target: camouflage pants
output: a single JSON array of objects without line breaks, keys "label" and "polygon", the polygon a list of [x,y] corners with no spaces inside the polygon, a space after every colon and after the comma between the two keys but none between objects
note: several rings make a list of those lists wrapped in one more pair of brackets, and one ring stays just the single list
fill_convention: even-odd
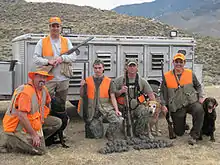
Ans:
[{"label": "camouflage pants", "polygon": [[[105,135],[114,138],[116,133],[119,129],[120,123],[119,117],[116,114],[114,110],[111,110],[102,114],[103,113],[99,112],[94,116],[92,121],[87,123],[85,123],[85,137],[88,138],[101,138]],[[99,122],[96,121],[99,120]]]},{"label": "camouflage pants", "polygon": [[110,134],[114,136],[115,134],[119,129],[120,124],[120,120],[118,116],[116,114],[114,110],[110,110],[112,111],[109,111],[106,113],[104,117],[104,122],[106,119],[109,124],[109,126],[107,130],[107,134]]},{"label": "camouflage pants", "polygon": [[55,133],[61,126],[61,121],[59,118],[51,116],[48,116],[45,120],[43,127],[41,139],[41,146],[39,147],[34,147],[32,144],[32,140],[29,134],[20,132],[10,133],[6,133],[6,142],[4,146],[5,146],[8,152],[15,152],[26,153],[36,155],[42,155],[46,153],[45,140],[46,139]]},{"label": "camouflage pants", "polygon": [[[144,105],[139,105],[137,108],[131,111],[131,117],[133,125],[133,129],[135,136],[139,136],[145,134],[146,131],[148,127],[148,124],[149,114]],[[119,104],[119,108],[121,112],[123,112],[124,106],[120,105]]]}]

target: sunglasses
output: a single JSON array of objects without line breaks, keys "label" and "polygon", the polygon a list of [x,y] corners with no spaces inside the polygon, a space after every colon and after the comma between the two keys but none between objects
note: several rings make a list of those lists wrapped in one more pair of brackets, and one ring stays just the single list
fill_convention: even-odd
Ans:
[{"label": "sunglasses", "polygon": [[58,24],[53,24],[49,26],[52,26],[50,27],[56,28],[54,27],[58,28],[61,26]]},{"label": "sunglasses", "polygon": [[174,63],[177,64],[183,64],[185,62],[181,60],[175,60]]}]

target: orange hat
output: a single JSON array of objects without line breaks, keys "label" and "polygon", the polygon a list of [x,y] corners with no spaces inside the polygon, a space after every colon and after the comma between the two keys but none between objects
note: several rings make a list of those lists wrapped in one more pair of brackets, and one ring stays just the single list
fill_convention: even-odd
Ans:
[{"label": "orange hat", "polygon": [[178,53],[174,56],[173,60],[180,59],[184,61],[185,61],[185,55],[182,54],[182,53]]},{"label": "orange hat", "polygon": [[49,20],[49,24],[61,24],[62,23],[60,18],[58,17],[51,17]]},{"label": "orange hat", "polygon": [[29,72],[28,74],[29,78],[33,80],[36,74],[43,75],[43,76],[47,76],[47,81],[51,80],[55,77],[52,75],[48,74],[48,72],[44,71],[38,71],[34,72]]}]

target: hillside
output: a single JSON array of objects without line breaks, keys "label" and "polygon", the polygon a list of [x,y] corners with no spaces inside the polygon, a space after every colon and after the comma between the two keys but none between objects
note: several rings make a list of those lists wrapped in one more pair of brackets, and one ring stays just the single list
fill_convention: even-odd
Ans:
[{"label": "hillside", "polygon": [[[168,32],[174,28],[163,23],[142,17],[133,17],[125,15],[119,15],[112,11],[100,10],[90,7],[81,7],[74,5],[55,3],[28,3],[22,0],[0,0],[0,15],[1,19],[0,26],[1,29],[0,34],[0,59],[8,59],[11,55],[11,40],[15,37],[27,33],[48,33],[48,19],[52,16],[60,16],[65,26],[71,27],[73,32],[79,34],[102,34],[133,35],[144,35],[167,36]],[[197,37],[198,43],[196,54],[196,61],[208,64],[204,66],[204,73],[206,77],[205,82],[208,83],[218,82],[220,75],[220,69],[218,66],[218,61],[220,60],[219,51],[220,40],[209,37]],[[179,33],[187,35],[184,31],[180,30]]]},{"label": "hillside", "polygon": [[125,5],[114,8],[113,10],[121,14],[126,14],[132,16],[141,16],[149,18],[154,18],[170,25],[196,33],[216,37],[216,36],[220,37],[220,25],[219,21],[220,15],[220,0],[183,0],[185,1],[179,0],[154,0],[156,1],[137,4]]}]

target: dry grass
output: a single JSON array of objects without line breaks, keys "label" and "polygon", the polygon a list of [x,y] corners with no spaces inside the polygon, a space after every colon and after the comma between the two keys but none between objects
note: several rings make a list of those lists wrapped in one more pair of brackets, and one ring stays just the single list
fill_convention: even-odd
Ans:
[{"label": "dry grass", "polygon": [[[1,154],[1,160],[0,165],[11,164],[24,165],[35,165],[48,164],[54,165],[58,164],[69,165],[98,165],[134,165],[178,165],[215,165],[220,164],[220,130],[220,120],[217,120],[216,142],[210,142],[208,138],[204,138],[204,140],[193,146],[188,145],[187,142],[188,134],[186,133],[183,137],[179,137],[173,141],[174,146],[170,148],[160,149],[143,150],[139,151],[133,150],[123,153],[117,153],[106,155],[102,155],[96,152],[101,148],[105,142],[105,139],[94,140],[92,139],[84,139],[83,122],[73,118],[66,131],[68,136],[68,140],[67,144],[71,146],[69,149],[64,149],[58,145],[49,147],[47,155],[41,156],[34,156],[19,154]],[[206,92],[207,96],[214,96],[220,103],[220,96],[218,96],[218,92],[220,92],[220,87],[206,87]],[[160,128],[162,131],[164,139],[168,140],[167,136],[168,132],[167,132],[165,120],[161,118],[160,124]],[[188,115],[187,119],[189,124],[191,124],[191,117]],[[218,110],[218,114],[220,114]]]}]

